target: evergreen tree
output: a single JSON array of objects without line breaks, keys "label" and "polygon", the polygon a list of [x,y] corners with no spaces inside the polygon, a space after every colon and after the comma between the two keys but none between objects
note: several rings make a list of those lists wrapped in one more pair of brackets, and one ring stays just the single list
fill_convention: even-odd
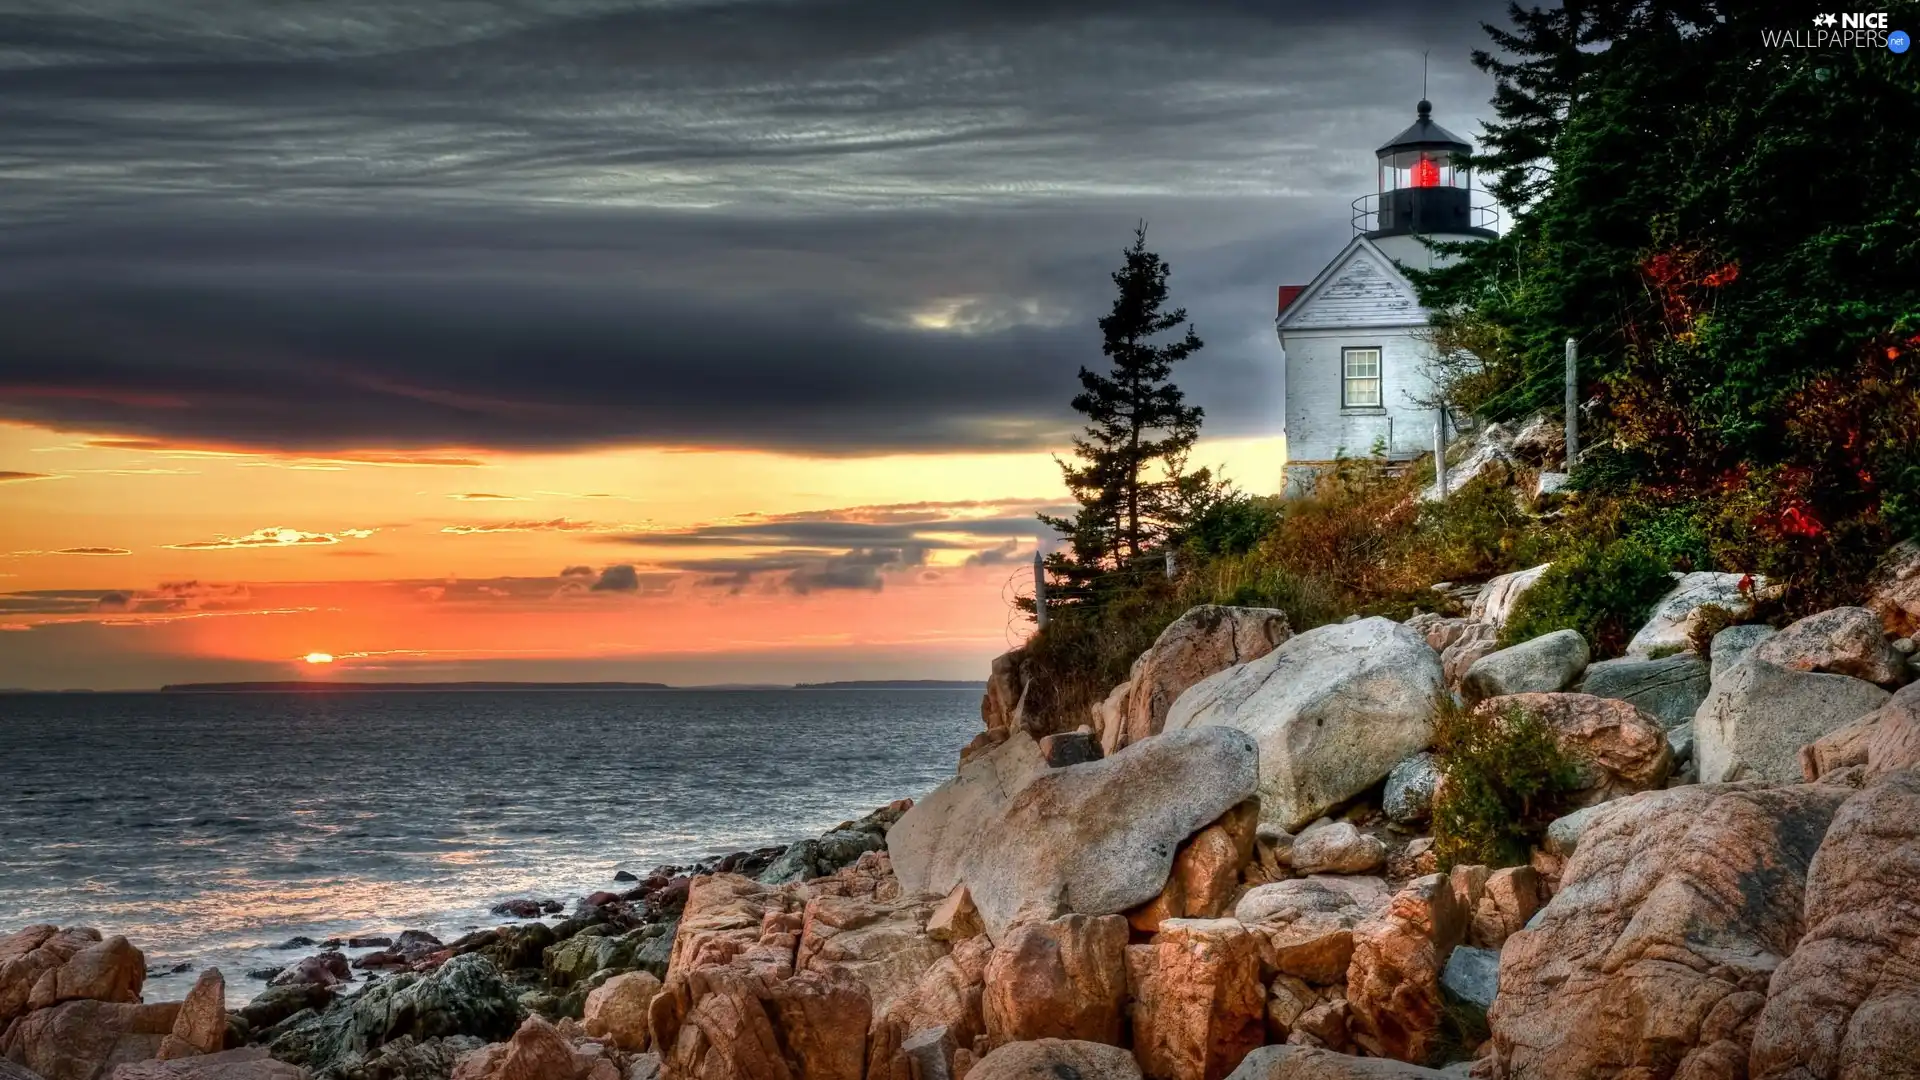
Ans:
[{"label": "evergreen tree", "polygon": [[[1080,369],[1081,390],[1071,405],[1088,419],[1084,433],[1074,439],[1075,460],[1060,462],[1063,474],[1081,509],[1071,518],[1040,516],[1066,539],[1069,549],[1051,557],[1048,570],[1064,584],[1060,599],[1088,600],[1094,581],[1163,543],[1216,489],[1208,470],[1186,472],[1186,459],[1199,434],[1204,411],[1185,403],[1183,392],[1171,381],[1172,368],[1204,346],[1181,307],[1168,310],[1170,266],[1146,247],[1145,223],[1136,228],[1134,244],[1124,252],[1124,265],[1112,275],[1117,292],[1111,312],[1100,320],[1104,354],[1111,362],[1107,372]],[[1185,328],[1179,337],[1164,337]]]}]

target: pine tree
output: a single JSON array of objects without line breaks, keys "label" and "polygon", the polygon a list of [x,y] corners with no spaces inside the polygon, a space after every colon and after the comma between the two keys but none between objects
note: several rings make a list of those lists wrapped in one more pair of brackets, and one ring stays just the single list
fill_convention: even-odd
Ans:
[{"label": "pine tree", "polygon": [[[1082,509],[1072,518],[1040,516],[1066,539],[1070,550],[1054,554],[1048,569],[1066,585],[1061,599],[1087,600],[1092,582],[1162,543],[1215,488],[1208,470],[1186,471],[1186,459],[1199,433],[1204,410],[1185,403],[1183,392],[1170,381],[1173,367],[1203,347],[1183,308],[1168,309],[1170,266],[1146,247],[1145,223],[1139,225],[1122,267],[1112,275],[1117,293],[1111,312],[1098,321],[1110,367],[1105,373],[1083,368],[1078,372],[1083,389],[1071,403],[1088,421],[1084,434],[1074,439],[1075,460],[1060,462],[1066,482]],[[1162,337],[1185,328],[1179,338]]]}]

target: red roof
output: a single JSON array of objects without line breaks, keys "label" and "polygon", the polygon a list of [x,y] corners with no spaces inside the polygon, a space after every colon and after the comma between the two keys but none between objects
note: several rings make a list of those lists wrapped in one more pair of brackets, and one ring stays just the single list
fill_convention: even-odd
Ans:
[{"label": "red roof", "polygon": [[1278,306],[1277,313],[1284,313],[1291,304],[1305,289],[1306,285],[1281,285],[1278,289]]}]

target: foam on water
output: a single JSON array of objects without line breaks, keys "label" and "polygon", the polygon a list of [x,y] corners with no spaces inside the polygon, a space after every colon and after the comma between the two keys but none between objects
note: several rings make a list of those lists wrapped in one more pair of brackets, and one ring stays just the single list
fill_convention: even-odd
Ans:
[{"label": "foam on water", "polygon": [[[220,966],[236,1005],[260,990],[244,971],[288,963],[306,953],[271,948],[291,936],[328,937],[427,929],[445,938],[503,921],[487,910],[501,900],[523,896],[568,900],[613,885],[613,874],[809,836],[899,797],[918,797],[951,774],[958,749],[979,726],[977,689],[856,690],[176,695],[0,695],[0,934],[40,921],[124,934],[147,953],[149,966]],[[191,972],[148,979],[148,1001],[183,997],[195,976]]]}]

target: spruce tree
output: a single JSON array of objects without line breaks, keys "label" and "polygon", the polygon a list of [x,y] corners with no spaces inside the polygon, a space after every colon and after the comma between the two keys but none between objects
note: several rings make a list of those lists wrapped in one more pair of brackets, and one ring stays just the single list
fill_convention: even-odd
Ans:
[{"label": "spruce tree", "polygon": [[1082,389],[1071,405],[1088,419],[1084,433],[1073,440],[1075,459],[1059,463],[1081,510],[1071,518],[1040,516],[1067,540],[1069,549],[1050,558],[1049,569],[1064,587],[1060,599],[1086,601],[1097,579],[1165,542],[1196,506],[1203,506],[1214,485],[1207,470],[1186,473],[1186,459],[1198,436],[1204,411],[1185,403],[1183,392],[1171,381],[1172,367],[1203,347],[1183,308],[1168,309],[1170,266],[1147,247],[1143,222],[1113,279],[1117,292],[1111,312],[1099,320],[1108,371],[1079,370]]}]

